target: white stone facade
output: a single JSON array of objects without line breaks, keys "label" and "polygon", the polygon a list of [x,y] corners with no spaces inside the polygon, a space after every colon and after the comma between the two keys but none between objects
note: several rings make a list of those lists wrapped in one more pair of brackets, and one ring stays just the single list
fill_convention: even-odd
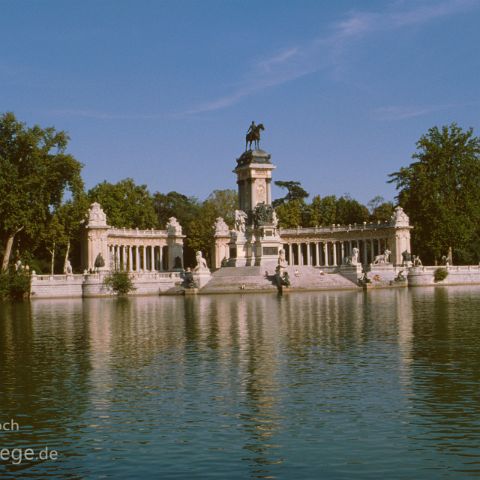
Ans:
[{"label": "white stone facade", "polygon": [[[183,240],[186,236],[182,234],[182,228],[174,217],[170,218],[165,230],[146,230],[119,228],[110,227],[107,223],[107,217],[98,203],[93,203],[89,210],[82,240],[82,268],[88,272],[93,272],[106,270],[123,270],[131,272],[154,272],[178,270],[183,269]],[[103,259],[104,267],[99,267],[95,265],[100,255]]]}]

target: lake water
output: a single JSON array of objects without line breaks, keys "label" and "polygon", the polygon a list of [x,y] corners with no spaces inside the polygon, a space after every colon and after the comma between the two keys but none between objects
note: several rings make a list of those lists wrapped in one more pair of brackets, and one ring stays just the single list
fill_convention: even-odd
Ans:
[{"label": "lake water", "polygon": [[0,462],[0,478],[145,478],[176,479],[239,478],[320,479],[396,479],[480,478],[480,287],[441,287],[360,292],[324,292],[289,294],[279,298],[274,294],[72,300],[41,300],[20,304],[0,304],[0,425],[14,418],[19,431],[0,430],[0,449],[58,450],[58,459]]}]

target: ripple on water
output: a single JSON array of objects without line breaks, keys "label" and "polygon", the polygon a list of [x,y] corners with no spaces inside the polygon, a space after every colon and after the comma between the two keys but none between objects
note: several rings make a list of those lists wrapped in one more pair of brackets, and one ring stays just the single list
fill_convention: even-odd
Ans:
[{"label": "ripple on water", "polygon": [[31,304],[0,305],[0,359],[1,363],[0,406],[2,416],[18,418],[22,430],[8,436],[8,446],[40,448],[47,445],[60,451],[60,461],[0,467],[2,478],[358,478],[468,478],[480,475],[480,364],[479,287],[441,289],[387,290],[365,294],[354,292],[326,292],[284,295],[243,295],[179,298],[92,299],[83,301],[36,301]]}]

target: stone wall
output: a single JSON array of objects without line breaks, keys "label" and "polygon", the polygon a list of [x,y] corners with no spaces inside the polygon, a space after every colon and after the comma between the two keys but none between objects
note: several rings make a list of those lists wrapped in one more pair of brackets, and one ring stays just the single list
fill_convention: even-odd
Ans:
[{"label": "stone wall", "polygon": [[[103,272],[102,273],[71,275],[32,275],[31,286],[31,298],[76,298],[89,297],[110,296],[113,294],[107,290],[104,285],[104,279],[107,274]],[[130,295],[156,295],[174,288],[178,283],[182,282],[179,272],[166,273],[150,272],[144,273],[132,273],[131,277],[133,281],[135,289]]]},{"label": "stone wall", "polygon": [[[433,286],[451,285],[480,284],[480,266],[475,265],[473,266],[450,266],[446,267],[440,266],[431,266],[413,267],[408,270],[408,286],[422,286],[435,285]],[[448,272],[448,276],[443,280],[439,282],[434,282],[434,271],[439,268],[445,268]]]}]

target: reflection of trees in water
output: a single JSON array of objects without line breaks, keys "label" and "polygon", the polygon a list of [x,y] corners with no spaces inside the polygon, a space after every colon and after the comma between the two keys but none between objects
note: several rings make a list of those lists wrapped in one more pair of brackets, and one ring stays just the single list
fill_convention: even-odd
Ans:
[{"label": "reflection of trees in water", "polygon": [[[90,369],[88,332],[86,324],[82,322],[81,301],[50,301],[42,300],[29,303],[0,304],[0,359],[1,371],[0,394],[0,410],[2,419],[13,418],[20,424],[20,430],[8,436],[8,446],[43,448],[48,445],[50,449],[57,449],[65,458],[75,452],[63,443],[67,437],[76,444],[75,449],[81,444],[79,432],[72,433],[72,426],[77,423],[87,408],[88,400],[88,380]],[[51,462],[42,466],[41,474],[27,462],[20,467],[33,477],[41,477],[60,468]],[[65,474],[76,474],[66,465],[62,465]],[[16,468],[11,467],[11,474],[15,476]]]},{"label": "reflection of trees in water", "polygon": [[414,305],[413,312],[412,383],[411,401],[413,405],[412,422],[415,427],[411,436],[416,440],[423,441],[443,453],[455,456],[458,470],[479,474],[480,468],[480,455],[478,448],[480,441],[480,427],[478,421],[480,417],[480,356],[479,348],[480,326],[478,311],[480,311],[480,289],[476,287],[438,287],[434,289],[416,289],[412,292]]}]

